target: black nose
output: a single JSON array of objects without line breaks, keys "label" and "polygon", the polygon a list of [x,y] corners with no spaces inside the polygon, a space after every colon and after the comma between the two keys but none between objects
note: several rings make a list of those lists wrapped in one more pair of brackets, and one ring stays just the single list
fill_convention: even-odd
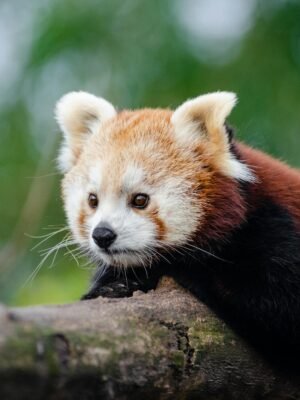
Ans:
[{"label": "black nose", "polygon": [[100,226],[95,228],[92,234],[93,239],[97,245],[101,248],[106,249],[114,242],[117,236],[114,231],[106,226]]}]

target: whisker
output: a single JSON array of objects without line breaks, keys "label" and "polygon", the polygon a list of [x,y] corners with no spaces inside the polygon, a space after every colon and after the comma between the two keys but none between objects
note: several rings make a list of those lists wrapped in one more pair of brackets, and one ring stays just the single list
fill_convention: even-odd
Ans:
[{"label": "whisker", "polygon": [[220,261],[228,263],[231,263],[231,261],[227,260],[224,259],[204,249],[198,246],[192,244],[188,242],[187,241],[186,246],[188,246],[192,249],[198,250],[202,252],[219,260]]},{"label": "whisker", "polygon": [[42,256],[48,252],[49,251],[57,247],[58,246],[65,245],[62,247],[66,247],[67,245],[71,245],[76,244],[76,241],[71,239],[72,238],[68,237],[65,236],[62,240],[62,241],[55,245],[41,250],[39,250],[39,252]]},{"label": "whisker", "polygon": [[74,241],[69,241],[67,242],[63,242],[56,245],[44,254],[42,254],[43,258],[34,270],[29,276],[26,280],[22,287],[23,288],[29,283],[33,281],[44,264],[49,257],[54,253],[54,257],[49,267],[50,268],[52,267],[55,261],[58,251],[62,248],[64,248],[69,245],[77,243]]},{"label": "whisker", "polygon": [[106,271],[108,266],[106,265],[108,264],[101,264],[98,268],[95,274],[93,281],[89,286],[88,292],[90,292],[93,288],[94,286],[103,275]]},{"label": "whisker", "polygon": [[54,254],[51,264],[47,267],[50,269],[52,268],[55,262],[57,255],[59,251],[59,247],[54,253]]},{"label": "whisker", "polygon": [[123,267],[124,274],[127,288],[128,288],[128,281],[127,276],[126,269],[127,268]]},{"label": "whisker", "polygon": [[24,288],[26,285],[34,279],[41,268],[46,260],[47,260],[52,253],[58,249],[55,247],[46,254],[35,269],[34,270],[29,276],[22,287]]},{"label": "whisker", "polygon": [[64,231],[68,230],[68,227],[64,227],[54,232],[51,232],[45,235],[36,236],[30,235],[25,233],[25,235],[31,238],[36,239],[42,239],[42,240],[31,248],[31,251],[35,249],[45,242],[59,233],[63,232]]},{"label": "whisker", "polygon": [[66,246],[66,247],[68,251],[63,254],[65,255],[70,254],[75,261],[77,265],[78,267],[79,265],[79,263],[77,257],[74,253],[69,247],[70,246]]},{"label": "whisker", "polygon": [[69,229],[68,227],[62,224],[58,224],[60,225],[49,225],[45,227],[42,228],[42,230],[51,230],[63,228]]}]

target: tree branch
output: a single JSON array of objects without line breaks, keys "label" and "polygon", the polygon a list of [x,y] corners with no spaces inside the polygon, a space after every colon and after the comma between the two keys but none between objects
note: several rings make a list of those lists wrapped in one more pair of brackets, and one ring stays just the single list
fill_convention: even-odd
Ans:
[{"label": "tree branch", "polygon": [[0,307],[0,398],[5,400],[16,399],[29,400],[42,399],[183,399],[212,400],[221,399],[300,399],[300,384],[275,374],[269,367],[202,304],[169,280],[165,280],[164,284],[154,292],[143,294],[137,291],[132,298],[116,299],[101,298],[94,300],[65,305],[6,309]]}]

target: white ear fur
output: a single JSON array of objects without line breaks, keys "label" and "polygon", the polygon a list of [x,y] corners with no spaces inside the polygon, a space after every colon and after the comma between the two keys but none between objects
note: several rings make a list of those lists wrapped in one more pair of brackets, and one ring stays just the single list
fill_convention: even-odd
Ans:
[{"label": "white ear fur", "polygon": [[203,95],[191,100],[187,101],[177,108],[174,112],[171,119],[177,139],[184,146],[192,146],[200,142],[205,142],[208,151],[213,157],[215,162],[222,172],[228,176],[238,179],[248,181],[252,181],[254,177],[248,167],[236,159],[230,151],[230,145],[224,124],[227,117],[237,102],[237,98],[235,94],[230,92],[216,92]]},{"label": "white ear fur", "polygon": [[75,163],[81,151],[85,141],[102,123],[112,118],[116,115],[116,110],[110,103],[102,98],[93,95],[88,92],[71,92],[63,96],[57,103],[55,109],[55,117],[64,135],[64,141],[58,159],[59,168],[63,172],[68,171]]}]

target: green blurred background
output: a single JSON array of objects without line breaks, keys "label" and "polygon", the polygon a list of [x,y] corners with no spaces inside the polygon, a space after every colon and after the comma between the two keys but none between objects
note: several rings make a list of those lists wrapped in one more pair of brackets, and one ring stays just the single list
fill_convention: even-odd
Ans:
[{"label": "green blurred background", "polygon": [[0,301],[10,304],[22,305],[71,301],[78,298],[88,284],[90,269],[85,260],[80,260],[79,267],[71,255],[61,250],[54,261],[49,257],[35,278],[28,283],[28,278],[41,260],[40,250],[50,247],[63,238],[64,232],[57,234],[37,248],[29,250],[40,241],[27,236],[42,236],[65,223],[60,196],[60,177],[55,168],[55,159],[60,136],[53,119],[53,110],[56,100],[66,92],[79,89],[89,91],[108,99],[119,108],[129,108],[149,106],[175,107],[186,99],[208,91],[229,90],[237,92],[240,101],[230,120],[237,128],[238,137],[299,167],[300,136],[300,1],[282,0],[77,0],[1,0],[0,7],[0,131],[0,176],[1,180],[0,215]]}]

